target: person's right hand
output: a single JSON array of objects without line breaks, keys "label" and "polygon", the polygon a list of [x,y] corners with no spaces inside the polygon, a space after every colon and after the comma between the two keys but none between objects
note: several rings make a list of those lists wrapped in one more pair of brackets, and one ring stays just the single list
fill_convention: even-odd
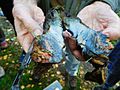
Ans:
[{"label": "person's right hand", "polygon": [[100,1],[97,1],[92,4],[87,6],[80,11],[77,16],[81,19],[82,22],[90,28],[97,31],[101,31],[104,34],[108,36],[110,40],[116,40],[120,38],[120,20],[119,16],[115,13],[109,5],[105,3]]},{"label": "person's right hand", "polygon": [[38,7],[37,8],[37,4],[36,0],[14,0],[13,15],[14,17],[15,27],[17,34],[18,41],[19,41],[25,51],[27,52],[28,49],[35,36],[40,35],[42,35],[43,31],[42,27],[45,17],[42,10]]}]

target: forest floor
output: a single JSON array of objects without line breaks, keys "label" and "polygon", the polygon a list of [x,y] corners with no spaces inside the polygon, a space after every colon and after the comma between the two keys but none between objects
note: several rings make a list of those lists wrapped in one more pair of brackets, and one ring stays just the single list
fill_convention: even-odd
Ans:
[{"label": "forest floor", "polygon": [[[0,90],[10,90],[11,87],[16,75],[18,71],[20,66],[19,61],[19,60],[21,53],[21,47],[18,42],[15,36],[14,31],[12,27],[9,23],[5,18],[0,18],[0,27],[4,30],[6,37],[6,41],[8,42],[9,46],[9,47],[1,51],[0,52],[0,66],[2,66],[3,67],[5,71],[5,75],[1,78],[0,79]],[[61,71],[60,73],[58,64],[54,64],[50,69],[46,71],[46,73],[42,75],[40,81],[36,83],[34,81],[31,76],[32,76],[33,68],[35,67],[35,63],[33,62],[31,62],[28,68],[25,69],[22,77],[20,81],[20,86],[21,90],[42,90],[46,87],[52,83],[56,80],[58,80],[61,84],[63,86],[63,90],[69,90],[67,86],[65,86],[65,79]],[[87,81],[84,80],[84,76],[87,71],[90,71],[94,68],[89,64],[81,63],[78,75],[77,77],[78,81],[77,86],[77,90],[92,90],[93,87],[97,85],[99,84]],[[64,67],[62,70],[64,71]]]}]

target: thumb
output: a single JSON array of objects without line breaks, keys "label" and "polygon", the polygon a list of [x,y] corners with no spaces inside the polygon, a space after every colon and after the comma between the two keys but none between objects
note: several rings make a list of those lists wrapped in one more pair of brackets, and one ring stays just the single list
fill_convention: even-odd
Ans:
[{"label": "thumb", "polygon": [[40,24],[44,22],[45,18],[43,11],[38,7],[36,5],[36,9],[35,7],[33,11],[34,11],[34,17],[35,21],[39,23]]},{"label": "thumb", "polygon": [[[33,12],[34,10],[34,16],[33,16],[35,21],[39,24],[39,26],[43,31],[43,24],[45,20],[45,17],[43,12],[40,8],[36,6],[36,8],[34,8]],[[37,34],[36,30],[35,33]]]}]

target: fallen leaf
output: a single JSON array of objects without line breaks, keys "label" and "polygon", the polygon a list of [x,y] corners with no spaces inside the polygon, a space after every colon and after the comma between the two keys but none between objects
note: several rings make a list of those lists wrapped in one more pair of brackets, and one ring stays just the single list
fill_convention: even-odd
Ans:
[{"label": "fallen leaf", "polygon": [[4,57],[3,55],[3,59],[6,60],[8,56],[9,55],[5,55]]}]

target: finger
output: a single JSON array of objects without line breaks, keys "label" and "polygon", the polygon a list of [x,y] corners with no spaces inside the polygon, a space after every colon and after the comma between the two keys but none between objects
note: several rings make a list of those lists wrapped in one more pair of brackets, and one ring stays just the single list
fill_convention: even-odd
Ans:
[{"label": "finger", "polygon": [[34,37],[29,33],[30,34],[26,34],[20,37],[18,35],[17,38],[19,41],[22,47],[25,51],[26,52],[28,52],[28,50],[31,44],[31,40],[32,42]]},{"label": "finger", "polygon": [[[33,11],[34,11],[34,19],[39,25],[41,29],[43,29],[43,25],[45,18],[43,11],[38,7],[36,5],[36,9],[35,7]],[[33,33],[37,34],[39,32],[36,31]]]},{"label": "finger", "polygon": [[43,11],[38,7],[36,5],[36,8],[34,8],[34,19],[40,24],[42,24],[44,22],[45,18]]},{"label": "finger", "polygon": [[13,3],[14,5],[22,3],[22,4],[27,5],[33,5],[33,4],[37,5],[37,0],[13,0]]},{"label": "finger", "polygon": [[120,30],[119,32],[120,29],[118,28],[116,28],[112,27],[114,28],[109,28],[105,29],[102,33],[108,36],[110,40],[116,40],[120,38]]},{"label": "finger", "polygon": [[25,51],[26,52],[27,52],[30,45],[34,37],[33,37],[31,33],[28,32],[27,29],[24,28],[24,27],[18,19],[16,17],[15,22],[15,29],[17,33],[17,38],[22,47]]}]

